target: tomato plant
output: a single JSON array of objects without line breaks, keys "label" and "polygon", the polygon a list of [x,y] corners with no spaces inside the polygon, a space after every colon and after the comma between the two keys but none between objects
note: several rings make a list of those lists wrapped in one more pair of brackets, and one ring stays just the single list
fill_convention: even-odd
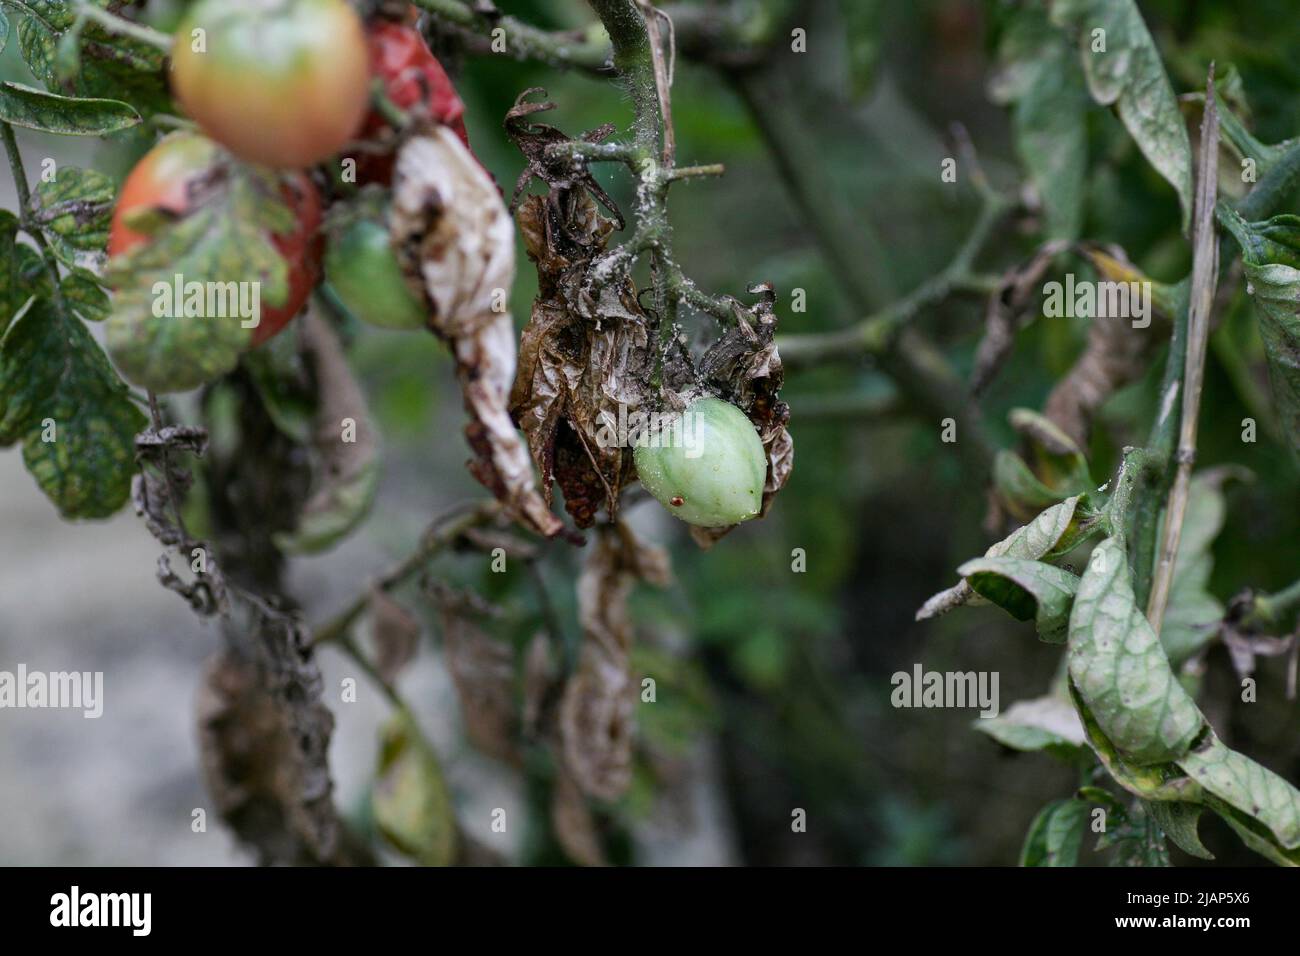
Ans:
[{"label": "tomato plant", "polygon": [[359,18],[344,0],[202,0],[190,10],[177,32],[172,54],[172,86],[179,102],[207,133],[244,160],[276,167],[304,167],[323,161],[337,152],[359,132],[369,104],[367,45]]},{"label": "tomato plant", "polygon": [[[214,810],[264,863],[481,862],[499,852],[521,862],[602,864],[644,860],[663,811],[699,801],[716,817],[714,862],[937,863],[1167,863],[1185,857],[1300,865],[1296,664],[1300,657],[1296,454],[1300,453],[1300,112],[1288,0],[1035,0],[916,4],[726,0],[659,7],[649,0],[566,3],[562,30],[524,21],[548,5],[455,0],[0,1],[0,42],[20,80],[0,83],[0,134],[16,201],[0,213],[0,436],[63,518],[105,518],[130,506],[159,547],[141,562],[47,561],[69,586],[0,590],[0,625],[31,600],[88,593],[83,618],[30,633],[83,645],[76,623],[168,636],[176,629],[155,595],[112,591],[153,577],[213,626],[199,737]],[[457,745],[442,754],[406,696],[442,668],[468,742],[511,774],[509,846]],[[318,662],[334,653],[374,744],[372,771],[335,789],[330,746],[337,697]],[[32,526],[22,502],[0,519],[6,537]],[[483,162],[468,148],[466,102],[473,116]],[[140,670],[115,663],[113,694]],[[19,684],[0,671],[0,707]]]},{"label": "tomato plant", "polygon": [[[149,236],[131,227],[131,222],[154,213],[180,218],[194,211],[222,162],[220,146],[202,136],[182,133],[169,136],[140,159],[125,180],[112,219],[107,248],[110,256],[121,256],[149,241]],[[273,235],[271,240],[287,267],[288,289],[284,304],[265,306],[251,336],[250,347],[255,347],[278,333],[301,310],[319,277],[321,205],[319,192],[305,174],[293,173],[285,175],[280,192],[292,212],[292,228]],[[225,281],[239,279],[233,275],[224,277]]]}]

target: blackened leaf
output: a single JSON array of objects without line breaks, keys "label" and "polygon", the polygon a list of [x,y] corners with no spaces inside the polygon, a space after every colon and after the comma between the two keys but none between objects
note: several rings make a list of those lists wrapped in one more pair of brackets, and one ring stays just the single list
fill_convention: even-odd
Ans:
[{"label": "blackened leaf", "polygon": [[1019,620],[1035,620],[1039,638],[1050,643],[1065,643],[1071,607],[1080,578],[1063,569],[1035,560],[1007,557],[985,557],[968,562],[957,569],[976,593],[1001,607]]},{"label": "blackened leaf", "polygon": [[49,282],[47,270],[39,254],[30,246],[17,241],[19,219],[7,210],[0,210],[0,337],[18,313],[32,296],[39,293],[49,294]]},{"label": "blackened leaf", "polygon": [[438,759],[408,711],[402,710],[395,714],[383,729],[380,752],[372,794],[372,804],[376,825],[383,837],[399,851],[426,866],[448,866],[455,860],[457,847],[457,828],[450,797]]},{"label": "blackened leaf", "polygon": [[1095,548],[1079,585],[1069,623],[1069,675],[1101,730],[1124,758],[1140,766],[1175,760],[1184,755],[1205,724],[1199,710],[1174,675],[1159,640],[1135,602],[1125,549],[1116,539],[1108,538]]},{"label": "blackened leaf", "polygon": [[68,135],[103,136],[140,124],[142,120],[138,112],[129,104],[119,100],[64,97],[13,82],[2,82],[0,86],[0,119],[13,125],[50,133]]},{"label": "blackened leaf", "polygon": [[134,438],[146,420],[129,398],[128,392],[84,326],[73,317],[62,315],[47,299],[37,299],[8,331],[0,345],[0,446],[22,441],[24,461],[42,489],[65,517],[107,517],[126,501],[134,468]]},{"label": "blackened leaf", "polygon": [[1134,0],[1053,0],[1051,14],[1054,23],[1070,27],[1076,33],[1089,91],[1096,102],[1115,108],[1122,122],[1152,166],[1174,187],[1180,200],[1183,230],[1189,226],[1192,206],[1192,160],[1190,143],[1178,104],[1158,51]]}]

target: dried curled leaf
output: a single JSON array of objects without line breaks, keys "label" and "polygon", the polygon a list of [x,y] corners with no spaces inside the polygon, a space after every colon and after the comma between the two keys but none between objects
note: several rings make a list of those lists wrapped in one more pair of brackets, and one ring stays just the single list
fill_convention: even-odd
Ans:
[{"label": "dried curled leaf", "polygon": [[528,527],[549,537],[563,528],[538,494],[527,452],[507,413],[507,399],[515,371],[515,336],[510,314],[505,305],[514,275],[514,237],[510,219],[492,180],[450,128],[440,127],[412,137],[400,149],[395,171],[390,231],[405,272],[421,281],[432,309],[430,326],[451,348],[470,421],[465,433],[475,456],[469,470]]},{"label": "dried curled leaf", "polygon": [[443,587],[435,587],[433,596],[438,606],[441,621],[446,662],[456,688],[467,735],[473,745],[488,755],[513,763],[519,760],[517,741],[520,718],[515,699],[515,671],[513,650],[509,645],[490,636],[477,623],[486,611],[496,610]]},{"label": "dried curled leaf", "polygon": [[[746,413],[757,429],[768,460],[768,466],[759,518],[766,516],[776,495],[788,480],[793,468],[794,444],[787,427],[790,416],[789,406],[778,397],[783,381],[783,365],[774,339],[777,323],[774,292],[768,284],[762,284],[749,290],[759,296],[758,302],[748,310],[737,307],[734,311],[736,322],[704,355],[700,362],[700,376],[709,386]],[[692,528],[692,536],[701,547],[709,547],[732,529]]]},{"label": "dried curled leaf", "polygon": [[564,492],[566,509],[580,528],[591,527],[601,506],[612,519],[617,514],[620,491],[633,473],[631,449],[618,439],[631,415],[648,407],[653,360],[645,318],[630,277],[620,277],[601,283],[593,271],[593,261],[603,250],[614,225],[600,215],[589,195],[581,192],[527,197],[517,216],[529,256],[537,266],[539,289],[530,320],[521,337],[519,368],[511,394],[510,409],[528,440],[532,456],[542,476],[543,493],[549,502],[553,480]]},{"label": "dried curled leaf", "polygon": [[391,683],[405,666],[414,658],[420,634],[419,623],[413,614],[395,600],[381,586],[372,588],[369,601],[371,616],[371,638],[376,650],[375,659],[375,669],[382,679]]},{"label": "dried curled leaf", "polygon": [[661,549],[640,543],[622,522],[602,527],[595,545],[588,554],[576,588],[584,641],[577,669],[566,685],[560,707],[560,725],[564,760],[579,789],[591,796],[612,801],[621,795],[631,782],[636,685],[629,668],[633,629],[626,602],[636,580],[666,587],[671,577],[668,555]]}]

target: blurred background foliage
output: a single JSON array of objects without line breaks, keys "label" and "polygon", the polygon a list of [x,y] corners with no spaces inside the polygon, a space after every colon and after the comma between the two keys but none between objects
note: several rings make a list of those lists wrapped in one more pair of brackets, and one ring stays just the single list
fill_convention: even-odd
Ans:
[{"label": "blurred background foliage", "polygon": [[[1045,691],[1059,654],[993,608],[916,624],[912,616],[926,596],[952,582],[956,565],[985,549],[986,474],[974,473],[940,436],[940,423],[897,411],[892,382],[870,358],[786,375],[797,454],[793,476],[768,519],[743,526],[705,553],[651,501],[636,505],[632,520],[647,536],[671,545],[676,582],[668,591],[637,590],[633,602],[642,662],[661,675],[658,704],[638,709],[642,736],[664,752],[686,752],[707,739],[736,861],[754,864],[1006,864],[1015,862],[1027,825],[1044,802],[1070,794],[1076,774],[1043,755],[1016,755],[970,729],[975,711],[893,709],[889,675],[922,662],[928,671],[999,671],[1002,706]],[[946,264],[971,225],[978,203],[968,188],[939,180],[951,122],[963,124],[995,186],[1021,182],[1006,111],[988,98],[999,39],[1014,5],[1003,0],[807,0],[773,5],[774,18],[807,29],[808,53],[795,55],[779,39],[764,71],[779,96],[754,108],[774,111],[811,146],[820,201],[849,216],[859,241],[848,254],[889,285],[874,290],[883,304],[910,290]],[[718,71],[681,58],[672,101],[680,163],[726,163],[726,177],[681,184],[669,200],[679,261],[702,288],[739,295],[758,280],[774,283],[782,334],[837,330],[858,318],[785,184],[745,102]],[[385,478],[379,506],[359,533],[357,580],[377,569],[375,554],[403,555],[432,514],[481,492],[463,468],[462,414],[449,360],[434,338],[357,328],[351,354],[385,436]],[[1230,487],[1228,524],[1215,544],[1214,593],[1224,601],[1245,587],[1280,589],[1300,574],[1300,472],[1287,450],[1262,431],[1258,444],[1241,443],[1241,420],[1254,412],[1248,387],[1262,388],[1260,343],[1242,289],[1231,298],[1207,366],[1199,465],[1245,464],[1255,480]],[[1178,94],[1201,88],[1209,61],[1238,71],[1253,132],[1266,143],[1300,134],[1300,23],[1291,0],[1144,0],[1140,4]],[[1120,246],[1157,281],[1177,282],[1191,267],[1175,198],[1108,110],[1089,108],[1087,190],[1081,237]],[[559,108],[544,118],[572,134],[612,121],[626,130],[631,106],[615,83],[504,57],[451,56],[474,150],[508,192],[523,163],[501,128],[505,112],[525,87],[544,86]],[[479,557],[439,556],[433,575],[479,592],[506,610],[493,632],[523,646],[552,613],[576,648],[575,580],[582,555],[554,542],[537,564],[551,609],[523,566],[495,575]],[[1210,653],[1203,704],[1221,736],[1294,782],[1300,778],[1296,706],[1283,698],[1283,660],[1261,662],[1259,704],[1242,704],[1224,651]],[[1037,408],[1083,347],[1086,320],[1038,318],[1020,332],[1010,361],[981,403],[987,424],[1000,448],[1016,441],[1005,414],[1016,405]],[[1163,359],[1158,355],[1145,378],[1119,392],[1103,409],[1090,448],[1094,477],[1109,475],[1121,447],[1142,440],[1153,416]],[[964,376],[983,328],[983,302],[958,296],[916,317]],[[632,862],[626,831],[650,811],[660,786],[646,772],[621,805],[601,810],[612,859]],[[554,30],[589,23],[590,11],[579,0],[520,0],[497,5],[523,21]],[[1007,222],[979,261],[993,275],[1029,256],[1042,237],[1035,224]],[[1201,832],[1222,863],[1259,863],[1209,814]],[[540,797],[523,862],[558,862]],[[97,168],[124,173],[145,139],[126,135],[94,157]],[[521,328],[537,285],[521,248],[512,309]],[[633,206],[623,170],[601,166],[595,173],[625,210]],[[151,6],[155,25],[167,29],[181,4]],[[807,833],[791,833],[792,809],[807,810]],[[23,77],[12,49],[3,58],[5,78]],[[805,290],[807,311],[790,312],[788,295]],[[322,617],[344,597],[330,593],[312,613]],[[806,551],[806,572],[791,572],[794,548]],[[310,579],[313,558],[294,566],[297,580]],[[1229,365],[1238,358],[1249,371],[1244,381]]]}]

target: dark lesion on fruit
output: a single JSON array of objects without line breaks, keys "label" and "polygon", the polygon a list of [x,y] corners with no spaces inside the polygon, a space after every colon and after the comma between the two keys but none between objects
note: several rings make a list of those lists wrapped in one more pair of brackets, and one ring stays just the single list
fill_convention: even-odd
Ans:
[{"label": "dark lesion on fruit", "polygon": [[684,503],[684,498],[679,495],[674,495],[670,500],[670,504],[675,507],[681,507]]}]

